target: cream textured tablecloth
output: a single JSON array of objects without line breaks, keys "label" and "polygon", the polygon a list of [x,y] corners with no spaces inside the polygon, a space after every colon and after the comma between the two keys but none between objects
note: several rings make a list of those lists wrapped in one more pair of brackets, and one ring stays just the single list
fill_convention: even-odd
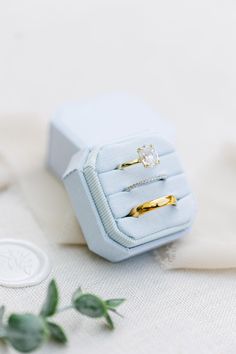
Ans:
[{"label": "cream textured tablecloth", "polygon": [[[125,319],[116,318],[117,330],[113,333],[106,331],[100,323],[82,318],[71,312],[59,320],[64,323],[71,341],[66,348],[48,344],[40,353],[87,354],[121,353],[134,354],[235,354],[236,342],[236,310],[235,270],[190,271],[161,269],[154,253],[146,254],[119,264],[111,264],[91,254],[85,247],[56,245],[55,241],[63,241],[65,236],[75,243],[80,234],[77,227],[61,185],[43,171],[41,164],[46,144],[46,123],[58,105],[67,100],[76,100],[109,91],[124,90],[144,98],[161,116],[168,117],[177,128],[177,145],[198,203],[198,217],[191,235],[173,245],[170,251],[170,263],[165,261],[166,266],[177,267],[214,268],[235,266],[235,188],[236,74],[236,49],[235,44],[236,22],[236,3],[232,1],[201,0],[197,1],[123,0],[22,0],[11,0],[0,3],[0,175],[0,237],[16,237],[29,239],[46,250],[53,264],[53,274],[59,283],[64,301],[78,285],[107,297],[124,296],[128,301],[122,308]],[[48,283],[44,281],[40,286],[24,289],[12,289],[0,288],[0,298],[10,311],[38,311]],[[5,350],[0,346],[0,354],[13,353]],[[11,187],[6,189],[10,181]]]}]

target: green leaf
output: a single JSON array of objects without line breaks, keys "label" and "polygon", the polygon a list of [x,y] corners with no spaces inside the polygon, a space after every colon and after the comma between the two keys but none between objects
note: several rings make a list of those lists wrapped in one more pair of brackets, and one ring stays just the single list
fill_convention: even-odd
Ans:
[{"label": "green leaf", "polygon": [[39,348],[42,344],[46,338],[47,334],[47,330],[45,325],[45,321],[41,317],[30,314],[20,315],[14,314],[9,317],[6,335],[8,340],[15,349],[21,352],[26,353],[31,352]]},{"label": "green leaf", "polygon": [[125,302],[125,299],[108,299],[110,300],[106,300],[105,303],[106,304],[108,308],[112,308],[112,309],[116,308]]},{"label": "green leaf", "polygon": [[114,325],[112,320],[109,314],[107,313],[105,316],[106,321],[107,323],[107,327],[108,325],[109,329],[113,330],[114,329]]},{"label": "green leaf", "polygon": [[57,286],[55,280],[52,280],[49,285],[47,295],[46,301],[45,302],[40,313],[41,316],[44,317],[49,317],[55,314],[57,309],[59,298],[59,296]]},{"label": "green leaf", "polygon": [[65,343],[67,342],[67,338],[65,334],[63,329],[59,326],[56,324],[51,322],[47,322],[47,324],[51,338],[60,343],[66,344]]},{"label": "green leaf", "polygon": [[92,294],[83,294],[76,297],[74,296],[73,301],[72,299],[74,308],[82,314],[92,318],[98,318],[103,317],[106,313],[106,306],[104,302],[99,298],[96,296]]}]

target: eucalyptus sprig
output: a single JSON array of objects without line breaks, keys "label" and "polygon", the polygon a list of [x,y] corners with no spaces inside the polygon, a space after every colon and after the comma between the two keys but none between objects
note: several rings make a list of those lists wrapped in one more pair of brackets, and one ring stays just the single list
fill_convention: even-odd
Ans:
[{"label": "eucalyptus sprig", "polygon": [[24,353],[32,352],[41,347],[43,343],[50,339],[62,344],[67,343],[67,337],[62,327],[60,326],[51,319],[54,315],[71,309],[75,310],[81,314],[91,318],[104,318],[109,329],[114,329],[114,325],[110,313],[111,312],[119,315],[116,308],[121,305],[125,300],[123,299],[117,299],[103,300],[94,294],[88,293],[83,293],[81,288],[76,290],[69,305],[63,308],[59,308],[59,292],[55,280],[52,280],[49,285],[46,299],[39,314],[37,315],[29,313],[23,314],[13,314],[5,321],[4,316],[5,312],[5,308],[3,305],[0,309],[0,340],[5,344],[9,344],[18,351]]}]

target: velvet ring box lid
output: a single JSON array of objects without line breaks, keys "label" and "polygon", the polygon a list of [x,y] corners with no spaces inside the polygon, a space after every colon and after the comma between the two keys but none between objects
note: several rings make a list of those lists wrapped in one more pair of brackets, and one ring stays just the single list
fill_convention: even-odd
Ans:
[{"label": "velvet ring box lid", "polygon": [[47,163],[49,168],[56,177],[61,178],[67,167],[72,156],[81,149],[94,146],[113,142],[123,138],[146,132],[156,132],[173,142],[174,136],[174,129],[168,122],[160,118],[148,105],[138,98],[124,93],[114,93],[110,94],[105,94],[92,99],[85,100],[78,102],[65,104],[57,110],[51,122],[50,129],[50,136]]}]

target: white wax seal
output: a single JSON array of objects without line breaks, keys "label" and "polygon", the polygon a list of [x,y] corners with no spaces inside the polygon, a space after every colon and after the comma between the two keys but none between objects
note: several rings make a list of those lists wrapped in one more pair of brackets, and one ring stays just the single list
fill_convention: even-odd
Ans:
[{"label": "white wax seal", "polygon": [[46,254],[37,246],[31,243],[22,240],[6,239],[0,239],[0,286],[12,287],[17,288],[37,285],[42,281],[47,278],[51,270],[50,262]]}]

